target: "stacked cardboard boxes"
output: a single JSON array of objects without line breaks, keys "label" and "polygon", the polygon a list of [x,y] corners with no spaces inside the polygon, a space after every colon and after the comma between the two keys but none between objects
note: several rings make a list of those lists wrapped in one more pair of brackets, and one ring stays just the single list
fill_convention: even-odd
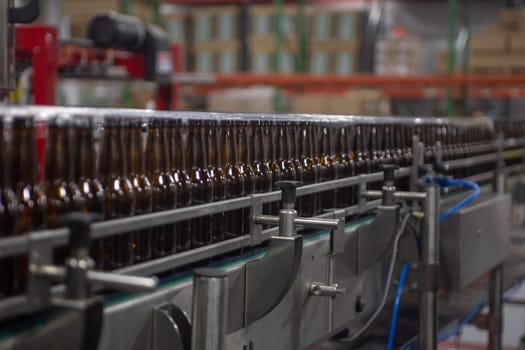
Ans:
[{"label": "stacked cardboard boxes", "polygon": [[[250,25],[250,30],[248,42],[250,54],[249,68],[251,72],[263,74],[278,71],[282,73],[292,73],[295,69],[295,58],[297,51],[297,36],[296,32],[297,22],[297,6],[289,5],[284,6],[281,15],[279,25],[276,20],[275,5],[252,5],[249,7]],[[277,24],[281,31],[281,40],[279,49],[277,51],[277,46],[275,30]]]},{"label": "stacked cardboard boxes", "polygon": [[471,36],[470,45],[469,65],[472,73],[488,73],[505,74],[525,72],[525,8],[505,8],[500,13],[498,25],[488,28],[485,32]]},{"label": "stacked cardboard boxes", "polygon": [[336,8],[332,8],[325,6],[319,6],[310,8],[310,26],[311,30],[310,37],[310,73],[317,74],[335,74],[342,75],[351,74],[355,72],[358,66],[359,57],[360,39],[364,23],[364,13],[360,11]]},{"label": "stacked cardboard boxes", "polygon": [[338,94],[313,93],[298,94],[294,95],[291,101],[291,113],[298,113],[329,114],[354,115],[365,115],[382,116],[391,115],[391,100],[379,90],[375,89],[353,89],[346,92]]},{"label": "stacked cardboard boxes", "polygon": [[207,104],[207,110],[214,112],[241,112],[268,113],[275,112],[274,107],[276,95],[280,92],[273,87],[261,86],[252,86],[254,87],[242,88],[231,88],[212,92],[208,95]]},{"label": "stacked cardboard boxes", "polygon": [[209,73],[213,72],[222,73],[233,73],[239,71],[239,56],[240,50],[238,38],[238,8],[234,6],[213,6],[192,9],[191,16],[193,27],[193,36],[192,38],[194,71],[202,73]]},{"label": "stacked cardboard boxes", "polygon": [[421,60],[421,44],[418,38],[412,37],[388,37],[377,40],[375,48],[375,72],[379,75],[396,75],[403,76],[419,74],[420,72]]}]

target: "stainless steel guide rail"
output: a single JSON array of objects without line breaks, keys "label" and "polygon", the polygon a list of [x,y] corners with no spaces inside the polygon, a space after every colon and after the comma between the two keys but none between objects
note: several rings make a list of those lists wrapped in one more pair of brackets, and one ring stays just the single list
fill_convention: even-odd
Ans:
[{"label": "stainless steel guide rail", "polygon": [[[92,239],[99,239],[123,234],[132,230],[138,230],[158,225],[162,225],[232,210],[249,207],[253,216],[262,214],[262,204],[280,200],[280,190],[268,193],[251,195],[246,197],[148,214],[127,218],[101,222],[92,224]],[[242,236],[164,257],[132,265],[112,271],[123,275],[130,274],[141,276],[153,275],[169,270],[239,249],[257,245],[269,239],[278,233],[278,228],[273,228],[262,230],[262,226],[253,224],[250,233]],[[69,229],[56,229],[31,232],[26,235],[0,239],[0,258],[30,253],[32,249],[45,247],[50,248],[67,244]],[[359,186],[364,189],[368,183],[382,180],[384,172],[378,172],[304,186],[297,189],[297,196],[303,196],[351,186]],[[19,314],[35,311],[29,295],[19,295],[0,300],[0,320]],[[446,169],[454,169],[464,166],[472,166],[494,162],[498,160],[497,153],[450,161],[442,163]],[[344,210],[346,217],[371,210],[379,206],[382,200],[361,200],[359,204],[338,210]],[[494,172],[490,171],[467,178],[474,181],[488,181],[494,178]],[[525,156],[525,150],[518,149],[503,152],[503,159],[521,157]],[[51,296],[60,296],[64,290],[62,285],[51,287]],[[396,171],[396,179],[410,174],[410,168],[401,168]],[[503,172],[514,172],[523,170],[523,164],[503,168]],[[323,218],[333,217],[331,210],[316,217]]]}]

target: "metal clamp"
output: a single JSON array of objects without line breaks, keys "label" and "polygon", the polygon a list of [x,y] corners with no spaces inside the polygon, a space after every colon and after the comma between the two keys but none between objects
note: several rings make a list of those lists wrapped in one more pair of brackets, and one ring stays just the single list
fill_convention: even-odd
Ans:
[{"label": "metal clamp", "polygon": [[335,298],[336,296],[341,295],[345,293],[345,288],[341,288],[336,284],[326,284],[318,282],[313,282],[310,286],[310,294],[315,296],[319,296]]}]

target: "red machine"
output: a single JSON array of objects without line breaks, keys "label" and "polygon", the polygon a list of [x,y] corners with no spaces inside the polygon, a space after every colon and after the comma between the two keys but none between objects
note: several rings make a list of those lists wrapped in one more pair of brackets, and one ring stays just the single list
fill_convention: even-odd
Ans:
[{"label": "red machine", "polygon": [[[167,35],[155,26],[144,24],[133,18],[112,13],[96,15],[88,27],[89,40],[73,40],[66,43],[58,44],[56,27],[44,25],[25,25],[16,27],[16,56],[17,70],[20,72],[29,67],[33,68],[30,83],[31,103],[39,105],[55,105],[57,73],[80,79],[85,78],[115,79],[106,74],[108,66],[124,68],[126,79],[137,79],[158,82],[156,108],[160,110],[175,110],[179,91],[172,81],[173,74],[180,70],[182,53],[179,46],[170,44]],[[133,34],[137,37],[135,41],[129,41]]]}]

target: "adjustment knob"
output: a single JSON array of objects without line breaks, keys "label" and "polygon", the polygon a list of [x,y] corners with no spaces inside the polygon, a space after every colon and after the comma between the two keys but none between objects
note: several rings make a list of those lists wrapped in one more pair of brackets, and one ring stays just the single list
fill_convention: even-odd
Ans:
[{"label": "adjustment knob", "polygon": [[90,242],[90,226],[93,222],[100,221],[103,219],[102,214],[92,213],[72,212],[59,217],[58,223],[60,227],[66,227],[70,229],[69,238],[70,249],[72,250],[76,249],[89,248]]},{"label": "adjustment knob", "polygon": [[288,180],[286,181],[279,181],[274,184],[275,187],[281,189],[282,193],[281,200],[285,203],[295,203],[296,199],[296,189],[304,184],[298,181],[292,181]]},{"label": "adjustment knob", "polygon": [[394,164],[385,164],[381,166],[381,168],[384,173],[384,182],[389,182],[393,183],[395,176],[395,170],[399,169],[399,166]]}]

